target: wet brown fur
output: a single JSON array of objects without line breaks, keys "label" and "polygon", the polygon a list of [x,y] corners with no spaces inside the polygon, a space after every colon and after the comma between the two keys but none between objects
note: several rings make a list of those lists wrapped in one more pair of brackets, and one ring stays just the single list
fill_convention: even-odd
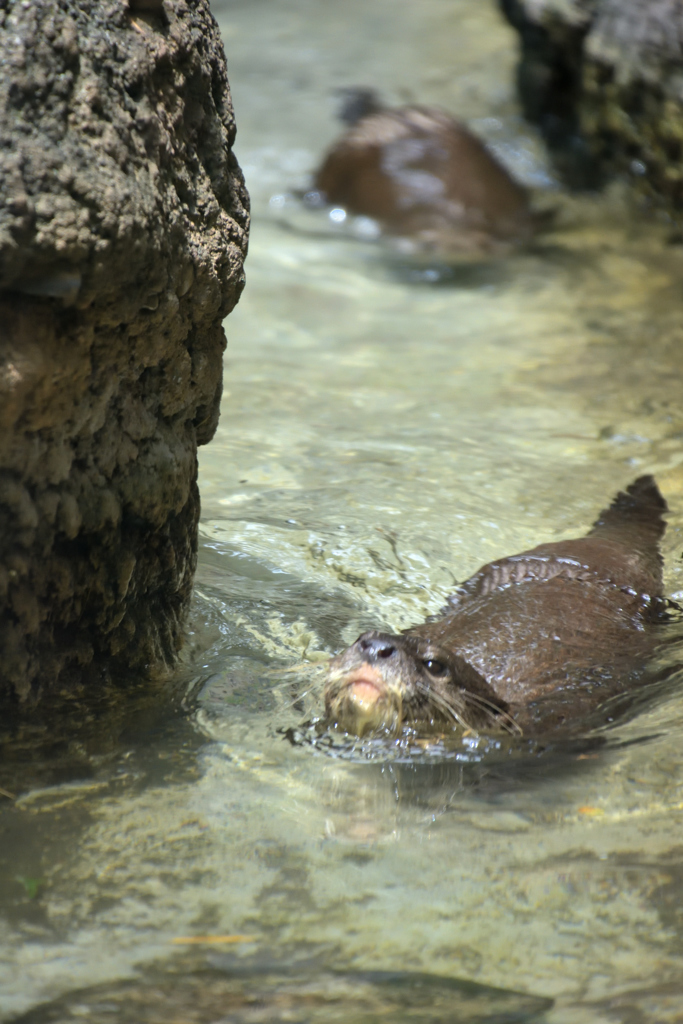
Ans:
[{"label": "wet brown fur", "polygon": [[584,538],[545,544],[485,565],[459,588],[440,617],[395,636],[374,631],[365,634],[330,663],[325,697],[328,717],[351,732],[398,731],[410,726],[421,732],[446,725],[538,735],[569,727],[583,719],[604,701],[645,680],[645,667],[658,642],[657,626],[666,618],[659,541],[665,530],[663,515],[667,507],[652,476],[642,476],[616,497]]},{"label": "wet brown fur", "polygon": [[351,107],[359,113],[353,123],[329,151],[315,177],[314,189],[329,203],[377,220],[387,234],[411,239],[416,251],[435,251],[444,256],[478,256],[502,253],[533,236],[536,220],[530,209],[526,190],[514,180],[477,137],[458,121],[439,109],[417,105],[384,109],[369,90],[349,90]]}]

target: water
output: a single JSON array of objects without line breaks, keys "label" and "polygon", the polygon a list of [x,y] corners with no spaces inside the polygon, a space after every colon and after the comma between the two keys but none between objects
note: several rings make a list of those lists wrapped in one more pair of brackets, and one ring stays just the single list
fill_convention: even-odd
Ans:
[{"label": "water", "polygon": [[[617,185],[601,197],[569,198],[554,182],[537,141],[519,118],[511,88],[516,42],[491,3],[480,0],[349,0],[247,0],[215,4],[225,38],[239,129],[237,152],[253,196],[254,222],[245,296],[227,323],[226,387],[219,434],[201,454],[202,543],[189,653],[169,697],[141,692],[127,711],[116,704],[84,721],[80,704],[56,720],[54,744],[27,728],[14,737],[0,782],[18,800],[0,799],[0,1004],[5,1020],[48,1000],[65,999],[30,1020],[137,1019],[130,1005],[195,1009],[199,1020],[216,1020],[215,987],[225,971],[279,970],[324,989],[333,970],[345,972],[342,995],[357,991],[359,972],[399,972],[404,980],[424,973],[527,994],[530,1002],[484,990],[466,1019],[527,1019],[553,998],[547,1024],[605,1021],[670,1021],[683,1019],[683,770],[680,757],[683,698],[675,684],[612,733],[611,745],[522,760],[500,754],[432,764],[359,763],[287,741],[280,731],[316,712],[323,661],[367,627],[402,628],[437,610],[455,584],[491,558],[584,531],[614,492],[642,472],[654,472],[672,510],[663,547],[667,594],[683,593],[683,415],[680,402],[682,252],[656,212],[631,207]],[[377,244],[353,238],[281,197],[306,187],[307,175],[334,134],[332,88],[353,83],[378,85],[388,99],[437,103],[467,119],[558,212],[556,229],[535,248],[498,265],[462,269],[442,283],[390,262]],[[274,1021],[286,1001],[290,1019],[317,1020],[312,1003],[270,976],[265,1002]],[[372,993],[346,1013],[397,1013]],[[436,1000],[423,1019],[442,1020]]]}]

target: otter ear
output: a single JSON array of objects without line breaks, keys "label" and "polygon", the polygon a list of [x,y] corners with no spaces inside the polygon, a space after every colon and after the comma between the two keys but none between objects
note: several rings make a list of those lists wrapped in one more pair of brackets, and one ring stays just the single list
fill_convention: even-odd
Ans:
[{"label": "otter ear", "polygon": [[499,707],[504,711],[508,711],[508,704],[497,695],[492,687],[480,673],[463,658],[456,654],[450,657],[449,661],[453,674],[453,682],[464,690],[478,695]]}]

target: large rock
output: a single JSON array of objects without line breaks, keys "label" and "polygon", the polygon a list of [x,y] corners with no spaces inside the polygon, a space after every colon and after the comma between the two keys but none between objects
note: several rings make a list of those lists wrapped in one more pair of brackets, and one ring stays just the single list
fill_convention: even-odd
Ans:
[{"label": "large rock", "polygon": [[241,294],[248,228],[247,195],[232,150],[235,130],[223,46],[206,0],[39,0],[6,0],[0,8],[0,548],[0,696],[18,698],[109,674],[112,668],[148,669],[172,664],[180,646],[195,564],[199,502],[196,481],[196,446],[209,441],[217,424],[225,337],[221,324]]},{"label": "large rock", "polygon": [[560,169],[570,184],[593,184],[617,172],[629,175],[644,191],[676,208],[683,204],[683,6],[679,0],[499,0],[504,13],[520,33],[521,55],[518,72],[519,91],[526,117],[539,125]]}]

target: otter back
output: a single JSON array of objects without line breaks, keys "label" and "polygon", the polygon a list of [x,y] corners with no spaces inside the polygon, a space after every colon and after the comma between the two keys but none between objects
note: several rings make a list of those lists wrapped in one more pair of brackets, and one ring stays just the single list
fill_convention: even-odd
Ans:
[{"label": "otter back", "polygon": [[482,675],[526,732],[562,723],[569,717],[580,717],[597,704],[637,681],[657,639],[652,626],[662,618],[665,606],[662,596],[662,564],[658,543],[665,529],[663,514],[668,508],[651,476],[640,478],[603,510],[587,537],[540,545],[528,551],[485,565],[454,594],[442,619],[406,631],[455,650]]}]

